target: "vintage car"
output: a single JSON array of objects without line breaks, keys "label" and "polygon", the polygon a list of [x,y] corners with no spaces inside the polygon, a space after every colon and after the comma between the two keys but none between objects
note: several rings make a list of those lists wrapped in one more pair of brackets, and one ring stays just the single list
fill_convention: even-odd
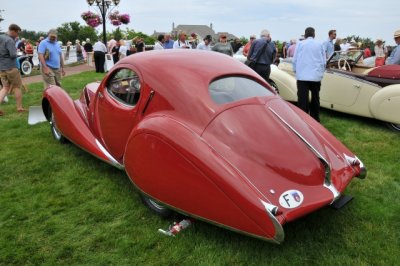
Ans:
[{"label": "vintage car", "polygon": [[[271,67],[270,79],[268,82],[280,95],[283,98],[288,101],[294,102],[297,101],[297,94],[296,79],[292,76],[284,71],[280,70],[276,65],[272,64]],[[237,60],[243,63],[248,59],[243,55],[243,46],[232,56]]]},{"label": "vintage car", "polygon": [[95,156],[125,171],[142,196],[145,204],[162,215],[167,215],[171,210],[239,232],[280,244],[285,239],[282,225],[343,199],[342,193],[354,177],[364,178],[367,172],[361,161],[322,126],[295,106],[285,101],[258,75],[245,65],[223,54],[192,50],[169,50],[140,53],[125,58],[116,64],[100,83],[91,83],[84,88],[79,99],[73,101],[61,87],[51,86],[45,90],[42,105],[54,137],[61,142],[68,140]]},{"label": "vintage car", "polygon": [[[362,58],[363,54],[361,50],[350,50],[346,52],[335,52],[330,58],[327,63],[327,67],[321,84],[320,99],[321,107],[337,111],[360,116],[372,118],[383,121],[390,129],[400,132],[400,66],[396,65],[388,65],[374,68],[364,64]],[[278,67],[294,76],[291,59],[283,59]],[[293,90],[289,95],[295,92]],[[281,96],[285,99],[284,95]]]}]

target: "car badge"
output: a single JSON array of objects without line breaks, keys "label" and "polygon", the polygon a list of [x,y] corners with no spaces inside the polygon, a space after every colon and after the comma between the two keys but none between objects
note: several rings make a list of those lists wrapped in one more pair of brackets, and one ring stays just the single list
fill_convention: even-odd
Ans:
[{"label": "car badge", "polygon": [[279,198],[279,204],[283,207],[288,209],[292,209],[297,207],[301,205],[304,199],[303,193],[297,190],[288,190],[281,194]]}]

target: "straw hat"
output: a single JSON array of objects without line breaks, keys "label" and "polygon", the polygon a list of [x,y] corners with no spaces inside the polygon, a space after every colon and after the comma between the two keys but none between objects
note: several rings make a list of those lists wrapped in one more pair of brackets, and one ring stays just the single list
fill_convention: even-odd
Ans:
[{"label": "straw hat", "polygon": [[396,31],[395,30],[394,37],[395,38],[400,37],[400,29]]}]

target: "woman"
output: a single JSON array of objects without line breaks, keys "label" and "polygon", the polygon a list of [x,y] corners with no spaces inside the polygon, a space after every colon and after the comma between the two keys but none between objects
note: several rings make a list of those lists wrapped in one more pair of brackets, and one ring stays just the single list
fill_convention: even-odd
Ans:
[{"label": "woman", "polygon": [[340,45],[342,41],[340,38],[337,38],[334,45],[334,49],[335,53],[337,51],[341,51],[341,49]]},{"label": "woman", "polygon": [[119,51],[120,47],[119,42],[118,40],[113,46],[111,50],[111,53],[113,57],[113,61],[115,65],[119,60]]},{"label": "woman", "polygon": [[119,45],[120,45],[119,50],[119,59],[121,59],[127,56],[127,47],[125,46],[125,42],[122,40],[120,40]]},{"label": "woman", "polygon": [[387,54],[387,50],[385,46],[384,47],[383,42],[381,39],[377,39],[376,44],[374,48],[375,55],[376,57],[375,62],[375,67],[382,66],[386,63],[385,62]]},{"label": "woman", "polygon": [[76,40],[76,49],[77,61],[79,62],[84,60],[83,54],[83,50],[79,40]]},{"label": "woman", "polygon": [[282,43],[281,54],[282,58],[286,58],[287,56],[287,43],[285,42]]},{"label": "woman", "polygon": [[227,41],[227,37],[225,34],[221,34],[220,37],[219,42],[215,44],[216,45],[212,47],[212,51],[220,52],[221,53],[231,56],[233,56],[233,51],[232,47]]}]

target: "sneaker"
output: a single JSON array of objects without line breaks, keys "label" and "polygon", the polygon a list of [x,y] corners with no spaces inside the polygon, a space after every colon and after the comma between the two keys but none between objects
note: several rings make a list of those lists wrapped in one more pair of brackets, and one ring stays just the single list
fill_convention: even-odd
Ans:
[{"label": "sneaker", "polygon": [[8,103],[8,98],[9,97],[5,96],[2,102],[3,103]]}]

